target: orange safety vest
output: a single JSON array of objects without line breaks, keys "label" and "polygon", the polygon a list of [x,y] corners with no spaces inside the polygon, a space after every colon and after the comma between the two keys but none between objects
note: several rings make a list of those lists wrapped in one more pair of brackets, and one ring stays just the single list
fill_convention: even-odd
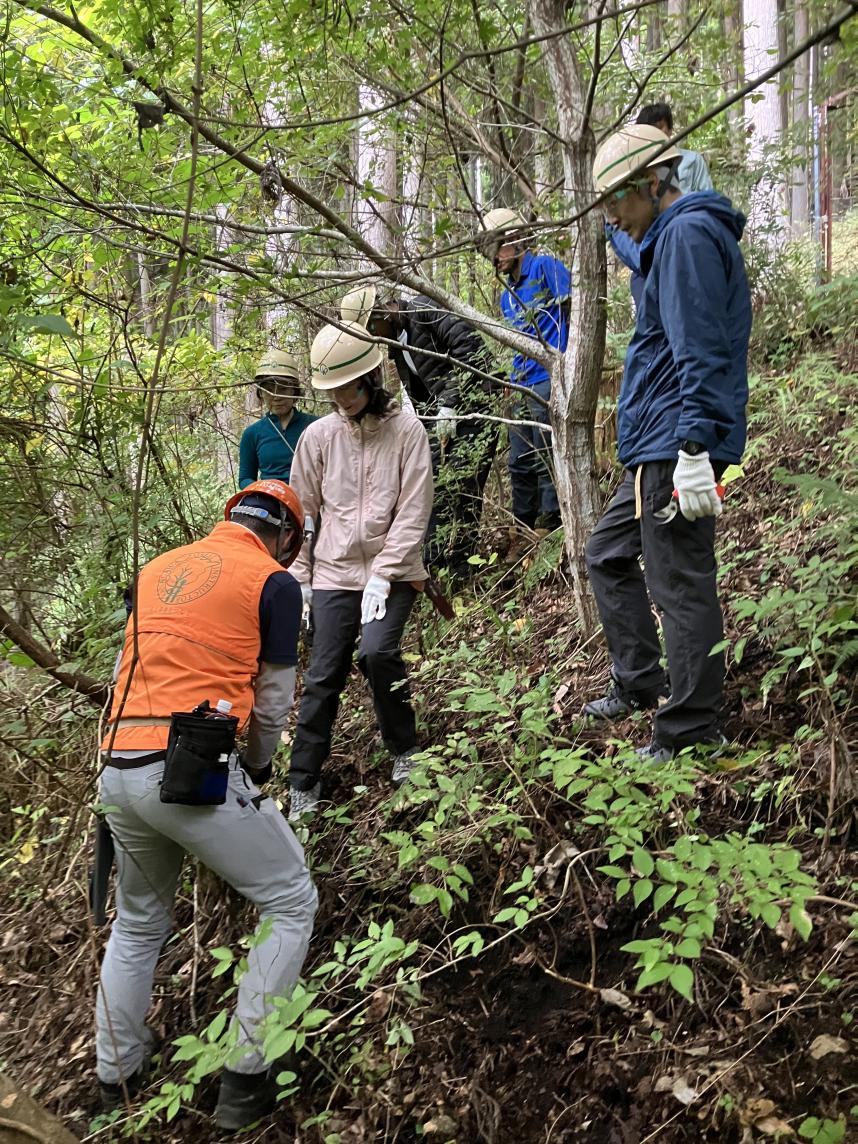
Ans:
[{"label": "orange safety vest", "polygon": [[260,640],[259,605],[263,586],[271,574],[282,570],[258,537],[238,524],[221,521],[204,540],[169,551],[151,561],[141,570],[135,588],[138,660],[131,673],[134,648],[134,616],[129,617],[107,734],[102,743],[102,750],[158,750],[167,746],[170,713],[191,710],[207,698],[212,706],[220,699],[229,700],[242,728],[249,718],[253,703],[253,684],[259,668]]}]

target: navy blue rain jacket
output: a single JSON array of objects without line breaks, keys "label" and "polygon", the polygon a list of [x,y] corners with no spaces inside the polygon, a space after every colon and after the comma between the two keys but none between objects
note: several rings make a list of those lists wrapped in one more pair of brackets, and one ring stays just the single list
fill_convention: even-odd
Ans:
[{"label": "navy blue rain jacket", "polygon": [[638,310],[635,332],[627,352],[618,408],[618,455],[624,466],[677,458],[680,440],[701,442],[715,462],[739,463],[746,439],[747,355],[751,323],[751,303],[744,263],[738,244],[746,218],[720,193],[707,191],[685,194],[657,218],[641,242],[641,270],[647,280]]}]

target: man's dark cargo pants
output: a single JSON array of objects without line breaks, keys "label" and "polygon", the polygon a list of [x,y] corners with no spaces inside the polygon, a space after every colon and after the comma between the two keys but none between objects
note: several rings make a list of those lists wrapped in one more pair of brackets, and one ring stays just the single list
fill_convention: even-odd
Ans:
[{"label": "man's dark cargo pants", "polygon": [[659,746],[677,749],[717,737],[722,697],[724,670],[723,652],[709,653],[723,639],[723,621],[716,588],[715,519],[711,517],[688,521],[678,511],[669,523],[660,523],[653,514],[668,505],[672,497],[674,461],[648,463],[642,466],[640,489],[641,517],[636,519],[635,472],[627,471],[623,482],[588,541],[586,555],[589,572],[613,664],[614,675],[622,690],[630,695],[651,696],[666,684],[660,661],[660,644],[648,593],[660,614],[667,658],[671,695],[654,716],[654,739]]},{"label": "man's dark cargo pants", "polygon": [[416,720],[410,700],[405,667],[400,648],[404,628],[417,594],[411,584],[399,582],[392,585],[384,618],[360,626],[362,591],[314,590],[312,602],[314,633],[310,663],[303,679],[303,693],[291,757],[289,786],[298,790],[309,790],[319,781],[322,765],[330,753],[332,734],[341,695],[351,669],[355,645],[359,636],[358,664],[371,689],[376,716],[385,746],[395,756],[416,746]]}]

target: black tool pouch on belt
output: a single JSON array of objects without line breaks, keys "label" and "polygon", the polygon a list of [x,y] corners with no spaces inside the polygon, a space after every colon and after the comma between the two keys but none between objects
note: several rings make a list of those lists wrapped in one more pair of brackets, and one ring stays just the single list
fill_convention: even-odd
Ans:
[{"label": "black tool pouch on belt", "polygon": [[229,768],[228,761],[218,761],[222,754],[228,755],[234,750],[238,721],[237,717],[209,718],[191,713],[173,712],[171,722],[164,772],[160,790],[160,802],[197,806],[222,805],[226,800]]}]

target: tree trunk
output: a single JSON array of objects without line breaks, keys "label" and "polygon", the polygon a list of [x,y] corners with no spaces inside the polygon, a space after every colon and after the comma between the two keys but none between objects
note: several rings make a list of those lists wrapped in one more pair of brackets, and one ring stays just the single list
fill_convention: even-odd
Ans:
[{"label": "tree trunk", "polygon": [[[554,366],[552,374],[551,413],[556,480],[579,619],[583,632],[591,633],[599,622],[584,562],[584,545],[597,516],[600,500],[596,474],[594,426],[605,343],[606,257],[601,215],[591,211],[576,224],[569,340],[565,358]],[[565,194],[570,213],[579,213],[592,198],[592,167],[596,144],[588,122],[584,118],[586,88],[573,42],[561,33],[566,26],[566,0],[529,0],[530,20],[536,34],[552,37],[545,41],[545,62],[557,110],[558,133],[564,141],[563,155]]]},{"label": "tree trunk", "polygon": [[648,9],[647,24],[647,38],[646,45],[649,52],[657,52],[662,48],[663,34],[663,18],[660,5],[656,5]]},{"label": "tree trunk", "polygon": [[[751,128],[749,161],[757,176],[749,217],[750,230],[757,233],[756,237],[772,246],[778,245],[784,236],[785,206],[782,188],[771,175],[771,165],[783,128],[778,80],[774,78],[761,86],[746,103],[746,112]],[[768,69],[778,50],[778,0],[743,0],[745,32],[745,72],[749,79]]]},{"label": "tree trunk", "polygon": [[[793,233],[798,236],[806,231],[809,220],[808,172],[809,168],[810,143],[808,130],[809,124],[809,95],[810,61],[809,54],[805,53],[794,63],[792,99],[792,134],[795,162],[792,174],[791,197],[791,218]],[[796,0],[794,18],[794,37],[796,44],[801,42],[809,36],[809,24],[806,0]]]},{"label": "tree trunk", "polygon": [[[791,15],[789,0],[777,0],[778,23],[777,30],[777,58],[782,59],[788,54],[790,46],[789,40],[788,21]],[[780,116],[781,130],[786,132],[790,121],[790,100],[787,86],[779,81],[778,85],[780,106]],[[788,201],[785,201],[784,207],[788,212],[789,206]]]},{"label": "tree trunk", "polygon": [[[742,7],[741,0],[729,0],[724,16],[724,33],[727,46],[726,93],[738,92],[744,82],[743,56],[744,52],[744,30],[742,20]],[[740,101],[731,105],[727,113],[730,130],[730,153],[733,166],[738,170],[745,166],[745,140],[743,103]]]},{"label": "tree trunk", "polygon": [[[552,183],[551,174],[551,157],[553,145],[547,137],[537,141],[537,150],[534,162],[534,189],[537,195],[542,196],[548,192]],[[533,96],[533,118],[540,123],[545,123],[547,118],[547,108],[544,100],[537,95]]]},{"label": "tree trunk", "polygon": [[667,9],[668,19],[671,26],[672,39],[677,39],[685,29],[686,19],[686,0],[668,0]]},{"label": "tree trunk", "polygon": [[[395,138],[391,129],[377,117],[361,120],[358,130],[356,165],[359,188],[355,208],[355,226],[376,249],[387,252],[392,249],[393,228],[395,221],[395,201],[398,189]],[[361,110],[373,110],[383,102],[378,92],[366,85],[361,85],[359,94]],[[371,193],[363,194],[361,188],[366,184],[382,193],[377,198]]]}]

